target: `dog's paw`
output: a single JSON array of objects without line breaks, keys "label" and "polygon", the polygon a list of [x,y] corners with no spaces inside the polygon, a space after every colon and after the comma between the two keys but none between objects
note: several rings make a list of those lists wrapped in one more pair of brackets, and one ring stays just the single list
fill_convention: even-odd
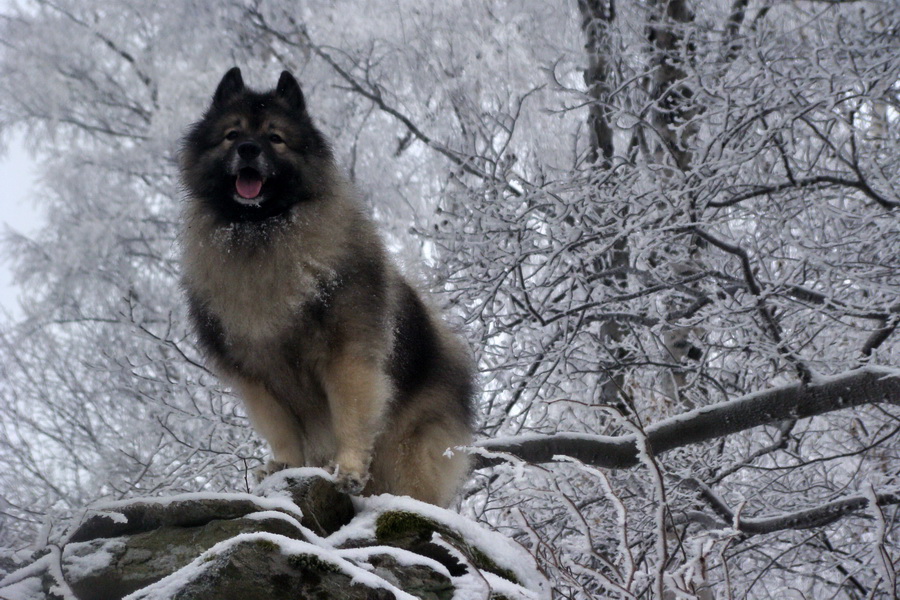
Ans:
[{"label": "dog's paw", "polygon": [[341,469],[339,465],[333,468],[334,479],[336,487],[340,492],[352,495],[359,495],[363,490],[369,478],[368,473]]},{"label": "dog's paw", "polygon": [[266,478],[271,475],[289,467],[286,463],[272,460],[269,460],[266,464],[255,469],[254,474],[257,484],[261,483]]}]

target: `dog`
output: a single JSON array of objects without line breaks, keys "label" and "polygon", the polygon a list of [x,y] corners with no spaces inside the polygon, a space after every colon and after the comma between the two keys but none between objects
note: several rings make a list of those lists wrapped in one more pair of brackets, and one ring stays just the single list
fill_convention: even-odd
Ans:
[{"label": "dog", "polygon": [[253,427],[270,445],[273,457],[264,470],[304,466],[331,468],[340,490],[350,493],[405,495],[440,506],[448,506],[469,469],[468,455],[451,449],[471,443],[473,433],[474,370],[468,346],[445,325],[389,258],[375,226],[336,167],[330,144],[311,120],[300,84],[285,70],[273,91],[259,92],[246,88],[237,66],[224,75],[204,116],[185,133],[180,154],[181,180],[186,193],[182,247],[183,283],[192,325],[212,370],[240,396]]}]

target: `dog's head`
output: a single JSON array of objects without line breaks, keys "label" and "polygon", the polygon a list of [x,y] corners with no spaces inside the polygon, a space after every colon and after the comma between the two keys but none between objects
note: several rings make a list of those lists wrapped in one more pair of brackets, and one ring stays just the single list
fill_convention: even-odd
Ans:
[{"label": "dog's head", "polygon": [[191,197],[204,203],[228,222],[258,221],[283,214],[295,204],[313,199],[323,179],[323,171],[328,170],[332,162],[332,153],[324,137],[313,124],[307,112],[303,93],[295,78],[287,71],[283,71],[275,89],[262,93],[245,88],[239,67],[234,67],[226,73],[214,93],[212,103],[202,119],[191,128],[185,138],[181,158],[182,177]]}]

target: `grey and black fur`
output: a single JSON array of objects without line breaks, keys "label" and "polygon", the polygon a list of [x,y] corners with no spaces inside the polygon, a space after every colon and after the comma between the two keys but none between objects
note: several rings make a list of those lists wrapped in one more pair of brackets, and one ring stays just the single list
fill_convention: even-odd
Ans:
[{"label": "grey and black fur", "polygon": [[342,488],[350,492],[403,494],[442,506],[450,503],[469,466],[465,454],[446,450],[471,443],[473,370],[466,345],[444,325],[390,261],[375,228],[336,169],[328,143],[308,116],[302,91],[291,73],[283,72],[275,89],[262,94],[245,88],[239,68],[225,74],[204,117],[190,128],[182,144],[181,171],[187,197],[183,245],[184,284],[193,325],[215,371],[241,395],[254,428],[270,443],[274,460],[271,465],[333,467]]}]

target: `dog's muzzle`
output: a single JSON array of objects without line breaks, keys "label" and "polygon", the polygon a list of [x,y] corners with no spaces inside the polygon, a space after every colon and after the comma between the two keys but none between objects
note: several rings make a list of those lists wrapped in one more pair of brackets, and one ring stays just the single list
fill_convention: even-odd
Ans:
[{"label": "dog's muzzle", "polygon": [[263,187],[271,169],[269,162],[263,153],[260,145],[251,141],[244,141],[238,145],[233,159],[231,172],[235,175],[235,200],[243,204],[258,204],[262,199]]}]

